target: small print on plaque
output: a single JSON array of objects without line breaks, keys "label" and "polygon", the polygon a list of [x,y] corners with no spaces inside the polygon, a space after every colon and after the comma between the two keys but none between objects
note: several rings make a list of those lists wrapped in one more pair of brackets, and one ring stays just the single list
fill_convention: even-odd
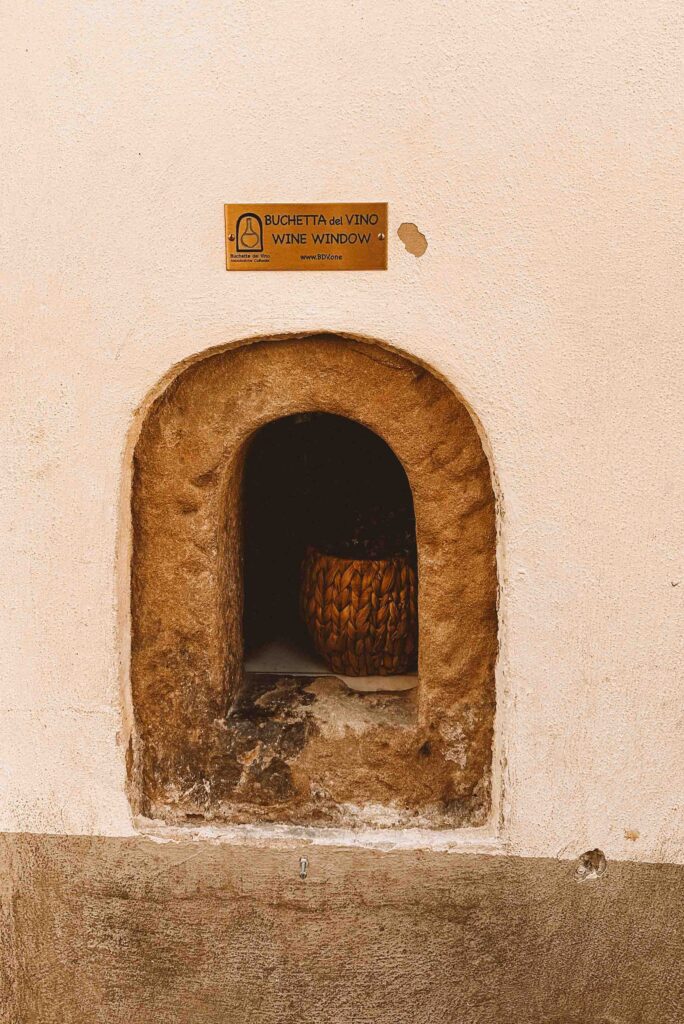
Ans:
[{"label": "small print on plaque", "polygon": [[226,268],[231,271],[288,270],[387,270],[387,203],[337,203],[331,204],[225,204]]}]

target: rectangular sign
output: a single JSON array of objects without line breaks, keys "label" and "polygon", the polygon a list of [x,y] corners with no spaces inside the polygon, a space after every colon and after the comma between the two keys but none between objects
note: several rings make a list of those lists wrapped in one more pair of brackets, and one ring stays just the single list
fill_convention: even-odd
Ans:
[{"label": "rectangular sign", "polygon": [[387,203],[334,203],[328,204],[225,204],[226,266],[229,271],[332,270],[387,270]]}]

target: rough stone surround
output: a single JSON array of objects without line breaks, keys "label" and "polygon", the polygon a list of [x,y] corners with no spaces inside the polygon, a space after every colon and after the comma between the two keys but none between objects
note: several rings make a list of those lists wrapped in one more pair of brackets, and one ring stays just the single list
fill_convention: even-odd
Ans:
[{"label": "rough stone surround", "polygon": [[[202,816],[235,821],[262,820],[325,824],[377,822],[387,810],[390,821],[448,826],[483,823],[489,810],[497,630],[494,497],[488,463],[472,419],[452,390],[423,367],[385,348],[334,336],[319,335],[246,344],[202,358],[181,372],[150,408],[136,446],[133,491],[132,630],[132,692],[137,731],[129,759],[134,806],[150,816],[171,820]],[[413,493],[417,524],[419,579],[420,656],[418,693],[412,728],[379,719],[362,728],[323,732],[313,719],[288,748],[277,753],[256,727],[236,745],[230,735],[244,682],[242,669],[241,482],[246,447],[255,431],[271,419],[308,411],[327,411],[358,420],[384,438],[404,465]]]}]

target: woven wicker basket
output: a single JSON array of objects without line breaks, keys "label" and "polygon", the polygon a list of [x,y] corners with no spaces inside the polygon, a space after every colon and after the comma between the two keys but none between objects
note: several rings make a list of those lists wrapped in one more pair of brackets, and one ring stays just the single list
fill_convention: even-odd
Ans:
[{"label": "woven wicker basket", "polygon": [[415,666],[417,646],[417,583],[415,570],[405,555],[375,560],[357,560],[326,555],[310,547],[302,564],[300,603],[301,614],[317,652],[323,657],[332,671],[349,676],[404,674]]}]

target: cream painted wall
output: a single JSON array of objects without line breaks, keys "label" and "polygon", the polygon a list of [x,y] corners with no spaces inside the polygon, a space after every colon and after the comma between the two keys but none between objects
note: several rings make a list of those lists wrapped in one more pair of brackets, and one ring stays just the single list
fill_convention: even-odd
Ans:
[{"label": "cream painted wall", "polygon": [[[597,845],[610,857],[684,861],[684,708],[682,676],[682,493],[681,66],[683,18],[680,0],[527,0],[424,2],[285,0],[189,3],[18,1],[3,4],[3,171],[2,194],[4,363],[2,515],[3,634],[0,703],[0,829],[125,835],[132,830],[125,793],[120,686],[122,647],[117,551],[126,550],[125,499],[136,408],[174,364],[208,347],[256,334],[325,328],[377,337],[429,362],[465,395],[486,432],[501,493],[502,644],[499,671],[499,756],[504,760],[500,847],[516,853],[570,857]],[[388,273],[228,274],[224,271],[223,201],[388,200],[392,227]],[[421,260],[406,253],[395,228],[414,220],[430,243]]]}]

